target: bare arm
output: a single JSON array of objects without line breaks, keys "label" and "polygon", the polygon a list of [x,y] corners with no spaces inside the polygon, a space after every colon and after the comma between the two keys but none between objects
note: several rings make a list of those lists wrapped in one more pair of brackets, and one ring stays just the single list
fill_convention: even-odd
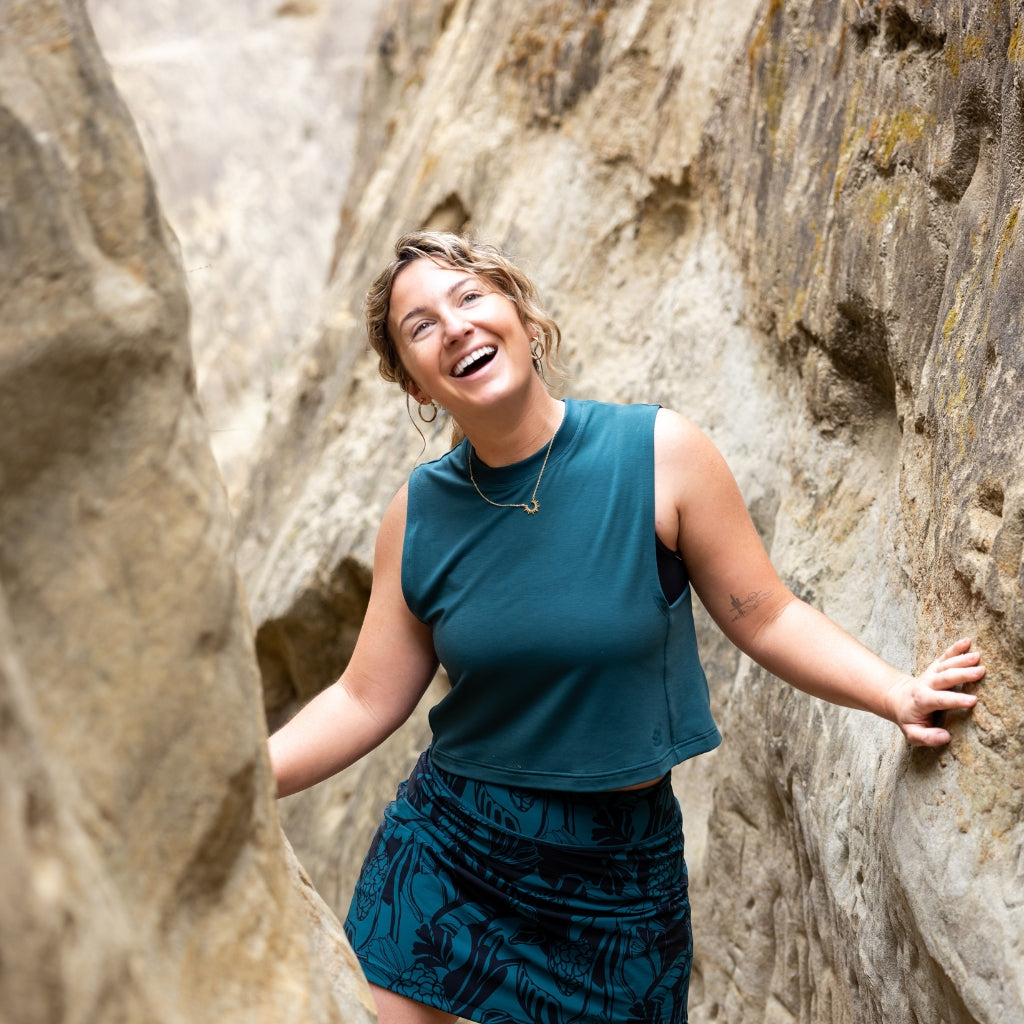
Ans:
[{"label": "bare arm", "polygon": [[912,677],[887,664],[821,613],[794,596],[777,576],[757,535],[731,472],[712,442],[687,419],[662,409],[655,424],[657,529],[664,543],[674,540],[703,604],[731,641],[761,665],[791,685],[831,702],[875,713],[898,724],[911,744],[934,746],[950,741],[947,730],[931,725],[934,711],[972,708],[977,698],[951,688],[979,680],[985,673],[977,653],[969,651],[970,640],[958,640],[919,677]]},{"label": "bare arm", "polygon": [[315,784],[348,766],[381,743],[409,717],[438,668],[430,630],[410,613],[401,590],[401,559],[405,528],[407,491],[403,487],[386,511],[376,541],[373,584],[366,614],[352,657],[340,679],[322,692],[270,738],[269,751],[279,796],[285,796]]}]

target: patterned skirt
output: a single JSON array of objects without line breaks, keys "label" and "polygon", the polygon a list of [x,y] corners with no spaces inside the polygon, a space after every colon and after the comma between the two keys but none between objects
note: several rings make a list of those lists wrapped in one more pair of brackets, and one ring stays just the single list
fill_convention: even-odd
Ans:
[{"label": "patterned skirt", "polygon": [[653,787],[625,792],[575,793],[510,788],[449,775],[432,764],[427,751],[389,806],[363,865],[344,929],[369,981],[426,1004],[484,1024],[578,1024],[684,1024],[692,955],[692,939],[680,809],[667,776]]}]

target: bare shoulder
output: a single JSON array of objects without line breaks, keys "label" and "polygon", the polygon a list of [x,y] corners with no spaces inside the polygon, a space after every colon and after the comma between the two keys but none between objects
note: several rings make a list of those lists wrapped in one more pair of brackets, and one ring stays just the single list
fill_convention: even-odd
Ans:
[{"label": "bare shoulder", "polygon": [[695,424],[687,417],[671,409],[661,406],[657,411],[655,422],[655,434],[656,442],[663,443],[674,443],[682,441],[696,433],[701,433]]},{"label": "bare shoulder", "polygon": [[789,596],[771,565],[756,532],[732,472],[714,443],[694,424],[683,416],[667,411],[656,420],[656,496],[661,495],[658,513],[666,523],[674,514],[678,522],[678,550],[684,558],[694,587],[708,611],[728,636],[742,647],[766,616],[773,613]]},{"label": "bare shoulder", "polygon": [[660,408],[656,416],[654,434],[655,476],[655,525],[658,536],[670,550],[682,552],[684,542],[683,535],[689,503],[701,492],[705,481],[709,475],[708,464],[715,459],[718,453],[705,434],[688,418],[669,409]]},{"label": "bare shoulder", "polygon": [[710,472],[729,472],[719,451],[707,435],[692,420],[673,410],[663,408],[658,411],[655,423],[655,458],[660,472],[669,471],[674,478],[684,478],[694,472],[704,475]]}]

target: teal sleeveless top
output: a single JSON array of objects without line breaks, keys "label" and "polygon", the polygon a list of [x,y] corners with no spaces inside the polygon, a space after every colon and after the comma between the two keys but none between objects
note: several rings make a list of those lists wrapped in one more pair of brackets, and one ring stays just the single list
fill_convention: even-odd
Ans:
[{"label": "teal sleeveless top", "polygon": [[[411,612],[432,629],[435,648],[452,688],[429,713],[434,763],[451,773],[506,785],[576,791],[609,790],[654,779],[679,762],[717,746],[721,739],[711,714],[706,680],[698,657],[689,587],[670,605],[662,590],[657,569],[654,498],[654,422],[658,407],[566,400],[563,422],[555,436],[538,492],[539,512],[530,516],[521,508],[498,508],[484,502],[470,481],[468,440],[436,461],[417,467],[410,476],[401,586]],[[488,468],[473,454],[473,474],[484,496],[498,503],[528,502],[548,446],[510,467]]]}]

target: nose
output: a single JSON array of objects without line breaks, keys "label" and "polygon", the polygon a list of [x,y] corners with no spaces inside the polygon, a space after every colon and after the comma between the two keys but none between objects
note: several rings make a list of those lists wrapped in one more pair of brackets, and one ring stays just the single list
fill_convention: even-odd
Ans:
[{"label": "nose", "polygon": [[452,309],[444,314],[442,323],[446,343],[450,343],[463,339],[472,329],[472,325],[467,318],[456,309]]}]

